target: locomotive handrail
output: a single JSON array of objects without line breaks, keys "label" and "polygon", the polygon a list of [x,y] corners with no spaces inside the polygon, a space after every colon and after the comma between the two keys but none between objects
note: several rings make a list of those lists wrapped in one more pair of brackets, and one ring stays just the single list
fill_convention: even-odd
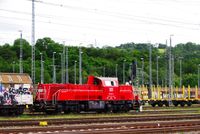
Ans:
[{"label": "locomotive handrail", "polygon": [[[42,99],[46,101],[46,89],[45,88],[41,90],[44,90],[41,92],[37,92],[39,93],[38,98],[40,101]],[[43,93],[43,99],[41,96]],[[38,89],[37,88],[37,90],[38,90]]]},{"label": "locomotive handrail", "polygon": [[57,99],[57,96],[55,96],[59,93],[57,92],[60,92],[61,89],[59,89],[59,90],[55,92],[52,96],[52,103],[54,106],[57,102],[56,103]]}]

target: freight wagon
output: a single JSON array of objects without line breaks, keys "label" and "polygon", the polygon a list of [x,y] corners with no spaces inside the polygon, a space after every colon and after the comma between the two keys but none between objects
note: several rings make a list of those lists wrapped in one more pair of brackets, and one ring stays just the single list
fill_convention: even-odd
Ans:
[{"label": "freight wagon", "polygon": [[18,115],[23,113],[25,107],[33,104],[32,85],[32,81],[29,75],[28,74],[10,73],[0,73],[0,114],[10,114],[8,115],[14,114]]},{"label": "freight wagon", "polygon": [[[198,104],[199,102],[199,96],[200,94],[197,86],[194,88],[190,88],[190,86],[186,87],[178,88],[179,87],[173,88],[172,88],[170,93],[170,89],[166,87],[165,88],[157,87],[153,86],[152,89],[151,96],[152,94],[151,98],[148,98],[148,91],[147,87],[142,87],[141,90],[141,97],[143,104],[146,102],[147,102],[154,107],[157,105],[160,107],[164,106],[162,105],[169,106],[170,103],[174,105],[175,106],[180,106],[184,107],[185,105],[190,106],[193,104]],[[171,94],[171,98],[170,96]]]}]

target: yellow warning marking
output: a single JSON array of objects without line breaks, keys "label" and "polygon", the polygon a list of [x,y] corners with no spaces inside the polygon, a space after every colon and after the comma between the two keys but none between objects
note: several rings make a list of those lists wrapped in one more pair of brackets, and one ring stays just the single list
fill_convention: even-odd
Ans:
[{"label": "yellow warning marking", "polygon": [[48,125],[47,121],[41,121],[40,123],[39,121],[39,126],[47,126]]}]

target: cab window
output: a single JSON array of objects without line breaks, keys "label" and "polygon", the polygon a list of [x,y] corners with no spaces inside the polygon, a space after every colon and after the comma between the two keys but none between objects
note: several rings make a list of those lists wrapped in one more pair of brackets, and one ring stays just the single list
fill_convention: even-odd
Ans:
[{"label": "cab window", "polygon": [[105,86],[116,86],[116,82],[114,81],[110,81],[106,80],[105,82]]}]

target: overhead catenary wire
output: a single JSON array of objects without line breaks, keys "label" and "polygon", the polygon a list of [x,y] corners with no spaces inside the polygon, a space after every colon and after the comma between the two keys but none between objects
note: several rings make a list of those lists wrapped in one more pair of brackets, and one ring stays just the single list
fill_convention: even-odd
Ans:
[{"label": "overhead catenary wire", "polygon": [[[128,17],[126,16],[131,17],[141,18],[143,19],[147,19],[167,22],[170,23],[175,23],[187,25],[194,25],[199,26],[199,24],[198,23],[188,22],[176,20],[172,20],[164,18],[151,17],[143,16],[133,15],[125,13],[115,12],[107,11],[99,9],[93,9],[82,7],[73,6],[61,4],[54,3],[42,1],[34,1],[37,3],[53,6],[61,7],[64,8],[76,10],[89,12],[97,14],[112,15],[110,16],[120,17],[124,17],[122,16]],[[42,17],[47,17],[51,18],[54,16],[50,15],[42,15],[38,14],[36,15]],[[10,11],[14,13],[18,12],[16,13],[21,13],[28,14],[27,12],[15,11]],[[152,23],[156,24],[160,24],[163,25],[163,23],[150,22],[148,23]],[[142,21],[146,21],[148,22],[147,20],[140,20]],[[4,9],[0,9],[1,10],[7,11]],[[63,18],[65,17],[63,16],[59,16]],[[32,1],[30,0],[25,0],[28,1]],[[130,18],[132,19],[134,18]]]},{"label": "overhead catenary wire", "polygon": [[[172,26],[178,28],[176,27],[183,28],[193,30],[199,30],[198,28],[200,27],[194,28],[196,27],[190,27],[182,26],[174,24],[164,23],[160,22],[156,22],[157,20],[162,21],[167,21],[171,23],[171,22],[178,23],[186,24],[188,25],[199,26],[198,24],[194,23],[187,23],[179,21],[170,20],[155,18],[151,18],[139,16],[134,16],[135,17],[140,17],[137,19],[131,18],[127,17],[129,18],[125,17],[128,16],[125,14],[121,14],[117,12],[111,12],[106,11],[96,10],[101,13],[101,12],[105,14],[106,13],[110,13],[106,15],[112,15],[113,17],[113,13],[114,13],[114,16],[121,17],[128,19],[131,19],[136,21],[143,22],[143,23],[146,22],[148,24],[157,24],[167,26]],[[94,9],[89,9],[81,7],[76,7],[65,5],[52,3],[40,1],[35,1],[39,3],[55,6],[59,6],[62,7],[75,9],[77,10],[81,10],[81,11],[83,10],[93,12]],[[17,13],[29,15],[30,13],[18,11],[2,9],[0,9],[0,10],[7,11],[14,13]],[[47,18],[50,19],[54,16],[51,15],[50,16],[48,15],[43,15],[45,14],[41,15],[40,14],[36,16]],[[64,24],[57,23],[50,21],[48,22],[43,22],[46,23],[60,25],[66,25]],[[155,19],[155,20],[151,21],[147,20],[144,19]],[[126,15],[124,16],[119,16],[121,15]],[[96,11],[95,9],[95,13],[97,13]],[[143,18],[143,19],[139,19],[139,18]],[[62,17],[63,19],[63,16],[59,16]],[[133,15],[129,15],[130,16],[131,16]],[[69,25],[72,26],[74,25]],[[76,27],[78,27],[77,25]],[[105,30],[104,28],[103,30]]]},{"label": "overhead catenary wire", "polygon": [[95,9],[82,7],[72,6],[61,4],[52,3],[48,2],[40,1],[35,1],[42,4],[54,6],[70,9],[76,10],[85,11],[97,14],[97,13],[100,14],[109,15],[119,17],[127,16],[132,17],[134,17],[146,19],[152,19],[160,21],[171,22],[183,24],[192,25],[199,25],[198,23],[188,22],[181,21],[177,20],[172,20],[165,18],[150,17],[146,16],[142,16],[129,14],[125,13],[109,11],[99,9]]},{"label": "overhead catenary wire", "polygon": [[[182,24],[187,24],[191,26],[197,26],[195,27],[190,27],[182,25],[173,24],[162,22],[157,22],[154,20],[150,20],[140,19],[128,18],[125,16],[120,16],[126,19],[132,19],[132,20],[141,22],[147,24],[156,24],[164,26],[168,26],[177,28],[181,28],[193,30],[199,30],[200,26],[199,28],[199,24],[193,23],[184,23]],[[51,21],[53,20],[49,21],[50,20],[46,21],[37,20],[37,22],[49,23],[58,25],[66,25],[65,23],[61,24],[63,23],[58,23]],[[24,14],[29,15],[29,13],[27,12],[19,12],[12,10],[0,9],[0,10],[14,13]],[[9,19],[9,18],[11,19],[20,20],[24,20],[29,21],[29,19],[20,18],[14,17],[1,16],[1,17]],[[43,15],[39,15],[37,16],[46,18],[51,19],[51,17]],[[86,22],[90,24],[96,24],[94,23]],[[100,25],[104,25],[106,24],[101,24],[100,22]],[[80,27],[79,26],[76,26],[76,27]],[[74,25],[69,25],[72,26]],[[81,27],[82,27],[84,26],[80,26]],[[97,23],[96,25],[98,25]],[[106,25],[108,25],[107,23]],[[94,29],[96,29],[95,27]]]},{"label": "overhead catenary wire", "polygon": [[[36,4],[44,4],[47,6],[62,7],[60,8],[62,11],[62,8],[67,9],[84,12],[85,13],[90,13],[103,16],[109,16],[115,18],[116,21],[120,21],[125,22],[125,24],[129,22],[129,23],[136,22],[145,24],[150,25],[158,25],[166,27],[173,27],[177,28],[193,30],[198,31],[199,27],[198,23],[193,23],[193,20],[189,21],[173,19],[169,18],[157,17],[139,16],[132,14],[116,11],[107,11],[103,9],[88,8],[77,6],[66,5],[58,3],[53,3],[42,1],[35,1]],[[131,26],[127,28],[128,27],[123,27],[123,25],[117,26],[119,25],[111,25],[110,21],[113,21],[109,19],[105,21],[106,20],[101,20],[97,18],[93,20],[90,18],[85,18],[85,20],[83,16],[69,18],[68,16],[64,16],[56,14],[41,14],[40,12],[36,13],[37,17],[36,22],[38,23],[41,21],[44,23],[51,25],[55,25],[65,27],[73,27],[85,29],[91,29],[104,31],[125,32],[130,33],[135,30],[139,31],[139,29],[137,30],[136,28]],[[13,10],[9,13],[15,13],[27,15],[31,15],[32,14],[27,12],[21,11],[17,11]],[[152,28],[151,29],[143,27],[144,28],[140,30],[143,31],[147,31],[154,32]],[[75,23],[71,24],[75,18],[76,19],[79,18],[79,23]],[[62,31],[68,28],[63,28],[59,27],[56,31]],[[25,18],[17,19],[17,17],[14,18],[17,20],[26,19],[26,16]],[[38,24],[36,28],[40,27],[40,24]],[[89,24],[87,25],[82,25],[82,23]],[[5,11],[10,9],[6,9],[5,8],[4,13]],[[63,19],[67,20],[69,21],[63,21]],[[52,26],[48,29],[51,30]],[[161,31],[162,33],[167,31]],[[91,19],[92,21],[87,21]],[[73,30],[71,31],[68,32],[73,32]],[[6,18],[9,19],[9,17]],[[31,20],[26,20],[29,21]],[[105,22],[108,21],[110,22]],[[91,34],[93,33],[88,33]]]},{"label": "overhead catenary wire", "polygon": [[[99,9],[92,9],[81,7],[72,6],[60,4],[53,3],[41,1],[35,1],[38,3],[48,5],[55,6],[63,8],[71,9],[75,10],[84,11],[97,14],[101,14],[110,16],[122,18],[134,20],[139,21],[143,21],[149,23],[163,25],[175,26],[176,28],[177,26],[182,27],[179,25],[167,24],[170,23],[174,23],[188,25],[199,26],[199,24],[198,23],[188,22],[176,20],[172,20],[164,18],[151,17],[145,16],[141,16],[124,13],[116,12],[107,11]],[[40,17],[51,18],[55,16],[55,15],[51,16],[53,15],[36,14]],[[67,17],[61,16],[56,16],[58,18],[65,18]],[[18,12],[19,13],[24,13],[23,12],[15,11]],[[26,12],[24,12],[25,14],[29,14]],[[12,12],[16,12],[14,11],[12,11]],[[155,22],[158,21],[160,22]],[[29,1],[31,0],[27,0]],[[5,12],[5,9],[4,10]],[[166,23],[163,23],[164,22]]]}]

